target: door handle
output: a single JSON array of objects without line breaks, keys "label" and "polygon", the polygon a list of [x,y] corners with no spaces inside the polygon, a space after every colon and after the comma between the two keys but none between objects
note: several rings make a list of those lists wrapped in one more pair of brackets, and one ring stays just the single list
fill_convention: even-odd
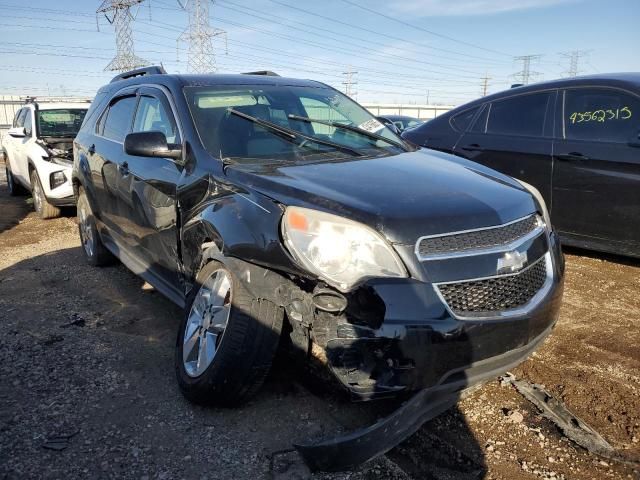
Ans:
[{"label": "door handle", "polygon": [[462,150],[469,151],[482,151],[483,149],[479,144],[475,143],[469,145],[461,147]]},{"label": "door handle", "polygon": [[121,175],[125,176],[129,174],[129,169],[128,164],[126,161],[124,162],[118,166],[118,170],[120,171]]},{"label": "door handle", "polygon": [[557,155],[557,158],[561,160],[570,161],[582,161],[589,160],[589,157],[584,155],[579,152],[569,152],[571,153]]},{"label": "door handle", "polygon": [[92,155],[94,154],[96,150],[95,149],[95,145],[93,144],[89,147],[88,148],[88,152],[91,156]]}]

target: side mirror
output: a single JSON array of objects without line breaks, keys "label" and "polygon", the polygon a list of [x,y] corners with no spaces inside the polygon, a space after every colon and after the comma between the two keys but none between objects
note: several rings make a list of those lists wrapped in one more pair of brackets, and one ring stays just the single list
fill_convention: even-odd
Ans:
[{"label": "side mirror", "polygon": [[21,138],[26,136],[26,131],[24,127],[13,127],[7,131],[8,135],[13,136],[11,137]]},{"label": "side mirror", "polygon": [[182,152],[181,148],[176,148],[172,145],[168,145],[166,137],[163,132],[156,131],[129,133],[125,138],[124,149],[127,154],[135,156],[148,157],[153,157],[170,158],[176,160],[182,160]]}]

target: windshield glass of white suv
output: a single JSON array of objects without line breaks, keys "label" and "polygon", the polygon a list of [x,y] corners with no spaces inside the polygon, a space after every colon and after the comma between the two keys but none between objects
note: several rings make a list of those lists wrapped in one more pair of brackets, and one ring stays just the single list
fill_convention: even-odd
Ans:
[{"label": "windshield glass of white suv", "polygon": [[51,109],[49,110],[38,110],[38,120],[39,136],[44,137],[75,137],[79,130],[87,110],[85,109]]},{"label": "windshield glass of white suv", "polygon": [[[356,155],[377,156],[395,154],[404,151],[404,142],[363,108],[344,95],[330,88],[316,87],[250,85],[187,87],[185,93],[198,133],[206,149],[216,157],[238,160],[256,159],[261,160],[271,159],[289,161],[323,158],[343,158]],[[296,139],[254,122],[245,116],[253,117],[293,131]],[[357,132],[340,126],[357,127],[365,132]],[[381,139],[366,135],[367,132],[382,137]]]}]

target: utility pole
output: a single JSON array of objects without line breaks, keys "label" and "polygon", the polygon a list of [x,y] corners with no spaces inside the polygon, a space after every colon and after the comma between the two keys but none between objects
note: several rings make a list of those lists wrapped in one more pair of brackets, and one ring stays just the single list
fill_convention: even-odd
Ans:
[{"label": "utility pole", "polygon": [[522,83],[520,84],[526,85],[529,83],[531,78],[540,75],[540,72],[531,71],[531,62],[541,59],[542,55],[526,55],[524,56],[514,57],[515,61],[522,61],[522,70],[518,72],[513,75],[517,83]]},{"label": "utility pole", "polygon": [[426,105],[429,105],[430,90],[428,88],[426,91]]},{"label": "utility pole", "polygon": [[585,57],[589,55],[590,50],[572,50],[574,51],[560,53],[561,56],[569,60],[569,66],[567,71],[563,72],[567,77],[575,77],[580,73],[579,64],[580,59]]},{"label": "utility pole", "polygon": [[219,36],[224,35],[225,41],[225,50],[227,40],[226,31],[219,29],[215,29],[210,26],[209,7],[213,0],[177,0],[180,7],[187,11],[189,16],[189,27],[178,37],[178,42],[185,41],[189,43],[188,62],[189,71],[193,73],[212,73],[216,71],[215,53],[213,49],[212,38]]},{"label": "utility pole", "polygon": [[341,73],[347,77],[342,83],[345,88],[344,93],[348,96],[354,98],[357,96],[357,91],[353,90],[353,86],[357,85],[357,81],[353,77],[359,73],[357,71],[353,71],[351,66],[349,66],[348,71]]},{"label": "utility pole", "polygon": [[487,72],[484,77],[481,78],[482,82],[481,92],[483,97],[487,95],[488,91],[488,85],[489,87],[488,81],[492,78],[487,75]]},{"label": "utility pole", "polygon": [[116,41],[116,55],[112,61],[106,66],[104,70],[117,71],[126,71],[147,65],[147,61],[135,55],[131,22],[134,18],[130,11],[131,7],[140,4],[145,0],[104,0],[96,12],[96,21],[98,21],[98,14],[103,14],[109,23],[114,25]]}]

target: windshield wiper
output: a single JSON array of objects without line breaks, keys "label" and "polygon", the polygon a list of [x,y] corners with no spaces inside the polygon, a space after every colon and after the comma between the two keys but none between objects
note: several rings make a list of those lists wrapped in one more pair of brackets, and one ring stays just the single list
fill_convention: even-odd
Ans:
[{"label": "windshield wiper", "polygon": [[338,122],[327,121],[309,118],[292,114],[288,114],[289,119],[312,123],[317,123],[337,128],[348,130],[376,140],[380,140],[407,151],[409,150],[403,145],[395,141],[389,139],[385,137],[354,126],[342,124]]},{"label": "windshield wiper", "polygon": [[[305,147],[307,142],[310,142],[332,147],[340,151],[356,156],[362,156],[363,154],[351,148],[344,145],[326,140],[319,139],[312,136],[309,136],[295,130],[284,127],[268,121],[241,112],[232,108],[226,109],[230,113],[262,126],[269,131],[301,147]],[[302,137],[306,141],[299,143],[295,140]]]}]

